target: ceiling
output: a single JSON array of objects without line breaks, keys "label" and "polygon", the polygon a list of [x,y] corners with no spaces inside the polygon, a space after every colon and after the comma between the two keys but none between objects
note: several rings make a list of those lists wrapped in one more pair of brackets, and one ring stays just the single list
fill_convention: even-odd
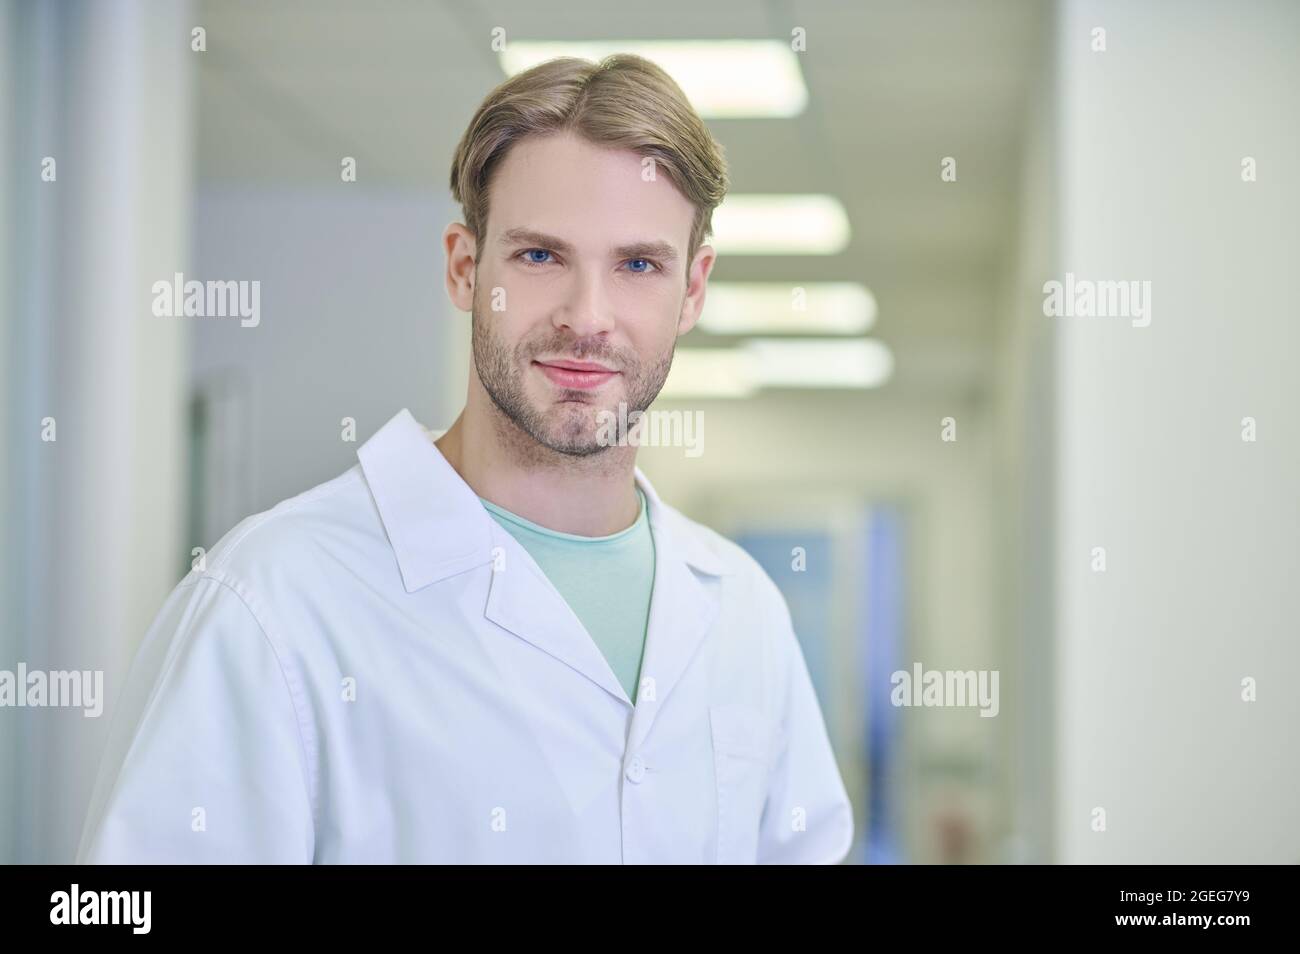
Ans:
[{"label": "ceiling", "polygon": [[[722,257],[713,275],[718,280],[858,280],[872,289],[881,309],[874,333],[894,349],[898,370],[891,389],[975,396],[988,381],[1002,259],[1014,240],[1022,134],[1048,7],[1033,0],[915,0],[911,2],[789,2],[662,0],[644,6],[584,0],[543,4],[486,0],[459,2],[284,0],[274,3],[222,0],[200,3],[200,21],[208,33],[198,82],[199,180],[298,184],[337,172],[337,155],[355,155],[368,180],[447,193],[446,176],[453,148],[482,95],[504,77],[489,44],[493,27],[504,27],[507,39],[785,38],[796,25],[806,30],[807,50],[799,56],[810,95],[809,108],[795,119],[709,121],[728,156],[733,192],[828,192],[843,200],[854,231],[846,251],[827,257]],[[941,183],[938,164],[945,155],[958,158],[958,182]]]}]

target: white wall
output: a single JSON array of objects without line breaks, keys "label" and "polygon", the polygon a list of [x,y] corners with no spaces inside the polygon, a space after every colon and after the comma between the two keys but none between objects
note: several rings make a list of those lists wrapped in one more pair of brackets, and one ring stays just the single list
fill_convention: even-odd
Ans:
[{"label": "white wall", "polygon": [[[1294,368],[1300,337],[1291,284],[1300,258],[1300,182],[1293,171],[1300,148],[1300,6],[1285,1],[1249,4],[1064,2],[1056,43],[1061,69],[1062,269],[1090,279],[1151,280],[1153,313],[1149,328],[1116,319],[1058,318],[1059,592],[1059,794],[1056,804],[1060,860],[1068,862],[1300,862],[1296,799],[1300,786],[1300,704],[1292,675],[1300,669],[1300,546],[1300,380]],[[1258,182],[1244,184],[1239,174],[1243,156],[1258,160]],[[1089,52],[1090,30],[1106,28],[1108,52]],[[1090,550],[1106,547],[1107,572],[1090,571]],[[1243,677],[1258,679],[1258,702],[1241,701]],[[1243,443],[1241,419],[1258,420],[1258,442]],[[1090,828],[1095,807],[1106,809],[1106,831]]]},{"label": "white wall", "polygon": [[[16,96],[11,102],[16,140],[6,247],[13,288],[5,287],[7,371],[5,385],[6,452],[13,454],[5,500],[17,503],[4,528],[14,556],[4,623],[11,641],[0,666],[25,662],[30,670],[104,671],[104,700],[113,700],[134,648],[170,585],[179,552],[184,455],[183,376],[185,328],[156,320],[149,308],[152,281],[186,265],[191,164],[189,6],[181,2],[164,8],[123,0],[106,3],[31,4],[5,9]],[[97,720],[74,708],[6,709],[0,717],[18,730],[18,770],[4,780],[17,788],[1,805],[20,820],[9,852],[19,861],[47,863],[71,861],[112,710],[107,704]],[[55,180],[42,181],[42,158],[55,159]],[[54,418],[56,441],[41,440],[44,418]]]},{"label": "white wall", "polygon": [[996,528],[992,544],[998,575],[997,637],[1002,661],[1004,756],[1012,779],[1006,816],[1004,861],[1048,863],[1054,850],[1052,789],[1056,760],[1053,720],[1055,711],[1053,586],[1055,482],[1053,451],[1055,440],[1054,327],[1042,316],[1042,283],[1057,272],[1056,66],[1050,49],[1040,52],[1027,113],[1019,173],[1020,189],[1015,239],[1003,268],[995,367],[992,377],[994,391]]},{"label": "white wall", "polygon": [[[16,454],[0,454],[0,667],[7,668],[19,658],[21,633],[25,622],[23,580],[20,574],[18,489],[23,483]],[[14,283],[17,212],[13,195],[19,188],[16,174],[0,174],[0,421],[8,428],[20,422],[18,376],[18,340],[9,330],[17,326],[16,312],[18,301]],[[17,83],[19,75],[17,6],[15,0],[0,0],[0,169],[17,169],[19,149],[14,134],[18,110]],[[0,864],[16,859],[18,792],[20,734],[17,720],[0,716]]]},{"label": "white wall", "polygon": [[[467,366],[458,349],[458,336],[469,319],[452,310],[443,287],[440,236],[453,211],[449,200],[414,191],[378,189],[342,182],[313,188],[202,186],[197,200],[195,234],[198,279],[261,281],[261,318],[254,328],[229,319],[202,320],[195,327],[192,383],[196,388],[221,379],[240,393],[245,417],[242,464],[226,471],[222,479],[242,486],[209,487],[230,501],[225,518],[207,526],[196,546],[210,547],[237,520],[340,474],[356,463],[356,448],[404,406],[429,427],[448,427],[463,402]],[[356,420],[356,442],[343,441],[341,421],[347,416]]]}]

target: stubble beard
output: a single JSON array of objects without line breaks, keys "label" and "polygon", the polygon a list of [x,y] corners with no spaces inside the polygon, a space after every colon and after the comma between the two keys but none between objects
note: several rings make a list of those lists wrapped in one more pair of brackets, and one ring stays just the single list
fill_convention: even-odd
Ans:
[{"label": "stubble beard", "polygon": [[610,450],[612,445],[601,440],[605,410],[617,419],[621,410],[601,403],[606,400],[584,390],[564,389],[547,408],[537,408],[528,398],[524,378],[536,357],[597,361],[621,371],[626,389],[627,414],[646,411],[660,392],[670,370],[675,350],[675,336],[667,352],[646,366],[633,351],[613,348],[596,338],[577,339],[557,329],[523,339],[512,350],[493,333],[490,316],[483,315],[476,296],[472,313],[472,351],[478,378],[503,419],[504,435],[520,451],[533,457],[542,449],[573,459],[589,458]]}]

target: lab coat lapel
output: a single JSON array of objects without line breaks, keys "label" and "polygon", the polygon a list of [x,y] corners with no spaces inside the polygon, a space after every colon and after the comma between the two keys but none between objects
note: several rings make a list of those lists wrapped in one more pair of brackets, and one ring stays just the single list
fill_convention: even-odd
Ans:
[{"label": "lab coat lapel", "polygon": [[639,745],[649,733],[656,715],[696,656],[719,611],[716,579],[700,579],[696,570],[715,577],[721,570],[718,560],[700,546],[687,523],[670,512],[662,505],[649,482],[638,468],[636,480],[648,497],[656,554],[656,564],[647,638],[641,670],[637,704],[629,739],[630,748]]},{"label": "lab coat lapel", "polygon": [[[567,665],[630,707],[630,700],[598,646],[525,548],[495,521],[438,450],[429,432],[404,408],[357,451],[361,464],[395,553],[405,589],[412,593],[454,574],[490,563],[493,569],[484,615],[487,619]],[[722,560],[705,543],[700,530],[662,503],[644,473],[637,467],[633,477],[646,496],[655,549],[656,565],[639,693],[631,733],[636,743],[650,730],[656,710],[663,705],[695,656],[719,610],[716,577],[726,572]]]},{"label": "lab coat lapel", "polygon": [[577,671],[631,707],[631,702],[601,651],[568,605],[524,547],[502,528],[484,511],[484,517],[493,523],[493,570],[485,614],[486,618]]},{"label": "lab coat lapel", "polygon": [[[655,550],[655,570],[647,632],[630,743],[639,744],[649,732],[657,712],[690,665],[719,612],[716,576],[723,574],[722,562],[693,535],[690,526],[661,503],[652,485],[638,467],[634,479],[646,495]],[[524,548],[492,520],[494,546],[505,555],[504,567],[494,572],[485,615],[494,622],[572,667],[631,707],[632,703],[597,645]]]},{"label": "lab coat lapel", "polygon": [[395,554],[406,591],[413,593],[464,570],[490,564],[492,575],[485,611],[486,618],[573,668],[628,705],[632,705],[597,645],[525,549],[491,517],[477,496],[440,453],[431,434],[404,408],[358,450],[358,457]]}]

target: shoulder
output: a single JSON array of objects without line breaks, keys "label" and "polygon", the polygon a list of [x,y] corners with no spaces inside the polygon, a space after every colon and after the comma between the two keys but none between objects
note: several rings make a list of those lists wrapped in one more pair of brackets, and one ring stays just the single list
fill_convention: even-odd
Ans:
[{"label": "shoulder", "polygon": [[750,600],[753,608],[788,620],[788,610],[783,594],[762,565],[745,549],[712,528],[686,516],[675,508],[661,502],[664,521],[687,562],[699,572],[721,578],[725,588],[740,598]]},{"label": "shoulder", "polygon": [[276,504],[268,510],[246,517],[231,529],[207,553],[200,556],[184,582],[207,578],[228,584],[244,595],[251,583],[273,579],[283,582],[311,574],[324,555],[344,547],[362,548],[383,540],[383,527],[359,465],[355,465],[341,475]]}]

